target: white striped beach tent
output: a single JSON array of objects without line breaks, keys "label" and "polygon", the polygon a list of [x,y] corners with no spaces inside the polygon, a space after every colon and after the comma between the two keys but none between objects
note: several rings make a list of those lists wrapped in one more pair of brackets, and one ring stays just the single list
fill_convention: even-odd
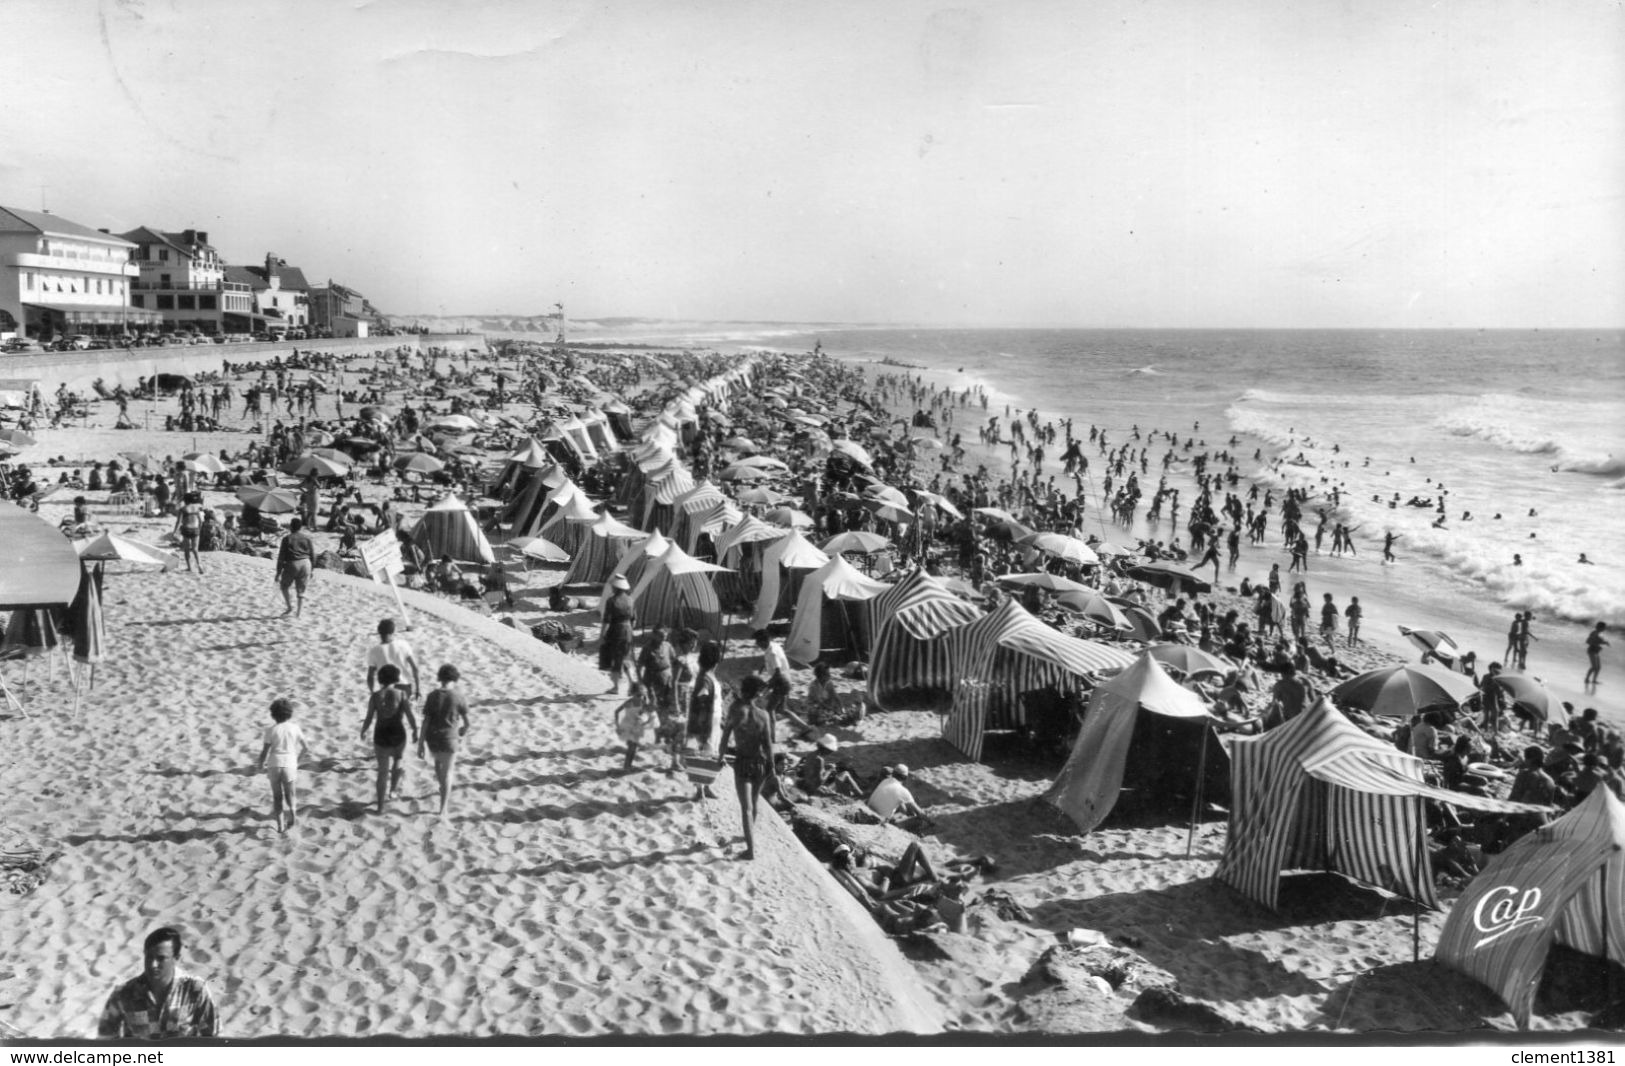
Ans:
[{"label": "white striped beach tent", "polygon": [[663,413],[642,432],[643,439],[647,444],[673,452],[681,443],[676,420]]},{"label": "white striped beach tent", "polygon": [[676,463],[676,457],[670,449],[645,443],[639,445],[630,452],[631,462],[628,470],[616,492],[615,501],[628,509],[628,515],[640,515],[643,508],[643,495],[648,486],[650,473]]},{"label": "white striped beach tent", "polygon": [[581,416],[580,421],[589,442],[597,454],[602,457],[619,450],[619,445],[608,416],[600,411],[594,411]]},{"label": "white striped beach tent", "polygon": [[570,565],[563,579],[563,584],[592,583],[597,584],[608,580],[626,549],[646,536],[641,532],[604,512],[588,527],[587,534],[573,554]]},{"label": "white striped beach tent", "polygon": [[878,595],[891,587],[862,574],[838,554],[803,580],[785,649],[789,660],[807,665],[826,657],[830,649],[837,649],[836,655],[827,660],[836,663],[868,658],[873,630],[870,603]]},{"label": "white striped beach tent", "polygon": [[631,441],[635,437],[631,419],[632,409],[619,399],[612,399],[601,406],[600,411],[605,417],[617,441]]},{"label": "white striped beach tent", "polygon": [[591,529],[601,516],[593,501],[579,490],[562,502],[551,518],[540,530],[539,534],[573,556],[580,550],[590,534]]},{"label": "white striped beach tent", "polygon": [[487,564],[495,560],[495,556],[491,546],[468,507],[457,497],[451,496],[425,511],[410,533],[411,538],[432,562],[445,555],[458,562],[475,562]]},{"label": "white striped beach tent", "polygon": [[567,479],[559,485],[547,491],[529,517],[524,523],[515,522],[510,529],[510,540],[542,535],[542,531],[549,526],[560,511],[566,507],[578,496],[586,498],[584,492],[572,481]]},{"label": "white striped beach tent", "polygon": [[497,478],[487,489],[489,495],[500,498],[505,490],[511,486],[517,489],[528,475],[529,471],[544,469],[554,465],[553,458],[541,442],[531,435],[523,445],[507,456]]},{"label": "white striped beach tent", "polygon": [[788,616],[796,605],[802,581],[806,575],[829,561],[829,557],[805,539],[798,530],[792,530],[789,534],[769,544],[762,556],[762,580],[751,625],[753,629],[762,629],[775,619]]},{"label": "white striped beach tent", "polygon": [[1125,668],[1134,661],[1134,655],[1114,647],[1065,635],[1034,617],[1014,600],[1008,600],[978,620],[948,633],[949,654],[960,677],[980,684],[959,686],[944,726],[944,738],[975,762],[980,759],[985,732],[989,729],[1012,729],[1026,723],[1023,695],[1045,690],[1058,690],[1085,685],[1096,675]]},{"label": "white striped beach tent", "polygon": [[956,677],[945,634],[980,618],[983,611],[952,594],[940,581],[918,567],[872,601],[875,629],[868,680],[869,702],[885,711],[926,707],[945,709],[952,698]]},{"label": "white striped beach tent", "polygon": [[681,465],[674,463],[663,471],[658,479],[651,482],[644,496],[644,510],[641,525],[644,529],[672,529],[677,517],[676,501],[695,487],[693,476]]},{"label": "white striped beach tent", "polygon": [[[611,574],[611,578],[617,575],[625,576],[632,587],[636,587],[647,567],[665,553],[671,543],[659,530],[655,530],[624,549]],[[607,578],[601,593],[602,603],[607,603],[612,594]]]},{"label": "white striped beach tent", "polygon": [[715,560],[730,571],[717,577],[716,586],[724,604],[753,606],[761,587],[762,564],[763,554],[768,544],[788,535],[789,529],[760,521],[753,516],[744,515],[714,537]]},{"label": "white striped beach tent", "polygon": [[1539,809],[1437,788],[1423,782],[1423,762],[1363,732],[1324,698],[1295,719],[1257,736],[1231,739],[1231,809],[1225,849],[1214,877],[1273,910],[1277,908],[1281,872],[1296,869],[1326,870],[1387,889],[1433,908],[1437,903],[1426,839],[1424,800],[1432,799],[1474,809],[1503,813],[1531,812]]},{"label": "white striped beach tent", "polygon": [[555,462],[539,467],[523,467],[520,476],[511,485],[507,502],[499,516],[499,522],[517,529],[527,528],[535,522],[537,515],[545,506],[548,495],[570,480],[566,471]]},{"label": "white striped beach tent", "polygon": [[724,568],[693,558],[673,542],[660,557],[648,564],[633,590],[637,624],[641,627],[665,626],[670,629],[689,628],[711,640],[720,640],[723,635],[722,610],[711,579]]},{"label": "white striped beach tent", "polygon": [[1505,1001],[1520,1026],[1527,1026],[1546,957],[1553,942],[1625,966],[1625,807],[1605,785],[1598,785],[1584,801],[1549,825],[1528,833],[1490,861],[1466,888],[1444,923],[1435,955],[1440,962],[1485,984]]},{"label": "white striped beach tent", "polygon": [[1162,797],[1171,794],[1191,798],[1194,792],[1223,799],[1228,795],[1227,756],[1212,728],[1212,718],[1202,697],[1174,681],[1152,656],[1143,652],[1131,667],[1093,689],[1083,725],[1065,765],[1043,798],[1069,816],[1083,833],[1091,832],[1109,815],[1125,788],[1147,791]]},{"label": "white striped beach tent", "polygon": [[597,455],[583,425],[575,417],[548,422],[535,437],[545,445],[550,444],[563,447],[583,463],[589,463],[597,460]]},{"label": "white striped beach tent", "polygon": [[708,479],[703,479],[673,500],[673,516],[671,539],[692,555],[698,536],[698,528],[704,516],[719,504],[728,502],[728,497]]},{"label": "white striped beach tent", "polygon": [[715,545],[716,538],[737,524],[743,517],[743,513],[733,500],[725,499],[713,503],[708,509],[694,518],[690,524],[691,543],[687,547],[691,554],[715,559],[718,555]]}]

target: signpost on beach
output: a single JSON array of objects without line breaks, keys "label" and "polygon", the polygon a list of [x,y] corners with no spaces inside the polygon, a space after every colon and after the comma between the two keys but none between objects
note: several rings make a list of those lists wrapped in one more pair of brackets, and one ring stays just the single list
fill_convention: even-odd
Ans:
[{"label": "signpost on beach", "polygon": [[375,582],[387,584],[390,588],[407,628],[411,628],[409,616],[399,594],[396,578],[405,572],[398,540],[392,531],[387,531],[363,542],[359,546],[364,563],[370,575]]}]

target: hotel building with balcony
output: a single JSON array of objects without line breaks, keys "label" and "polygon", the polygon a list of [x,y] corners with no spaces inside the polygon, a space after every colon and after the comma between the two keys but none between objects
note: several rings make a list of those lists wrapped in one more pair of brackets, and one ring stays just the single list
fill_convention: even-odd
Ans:
[{"label": "hotel building with balcony", "polygon": [[132,286],[142,271],[131,259],[136,246],[126,239],[42,212],[0,206],[0,334],[22,334],[43,340],[79,333],[116,334],[155,324],[161,319],[158,313],[131,305]]},{"label": "hotel building with balcony", "polygon": [[227,266],[225,270],[226,281],[247,285],[252,290],[255,302],[255,328],[271,331],[306,328],[310,323],[309,298],[311,287],[300,268],[290,266],[282,259],[267,253],[263,267]]},{"label": "hotel building with balcony", "polygon": [[165,329],[181,332],[193,331],[211,334],[252,331],[256,299],[251,286],[226,279],[226,266],[209,240],[207,232],[191,229],[174,232],[142,227],[121,235],[136,246],[134,261],[140,267],[140,276],[133,286],[132,305],[159,313]]}]

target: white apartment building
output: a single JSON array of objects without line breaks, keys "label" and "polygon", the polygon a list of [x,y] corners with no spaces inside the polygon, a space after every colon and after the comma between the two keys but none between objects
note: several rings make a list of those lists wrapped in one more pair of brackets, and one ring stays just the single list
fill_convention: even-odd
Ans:
[{"label": "white apartment building", "polygon": [[115,334],[159,322],[158,312],[131,307],[131,285],[141,271],[131,260],[135,245],[122,238],[44,213],[0,206],[0,334],[22,334],[44,340],[75,333]]}]

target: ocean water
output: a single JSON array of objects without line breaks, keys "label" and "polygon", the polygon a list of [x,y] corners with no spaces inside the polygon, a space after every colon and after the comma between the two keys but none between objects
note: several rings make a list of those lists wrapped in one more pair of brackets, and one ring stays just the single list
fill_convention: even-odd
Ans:
[{"label": "ocean water", "polygon": [[[1279,493],[1287,485],[1311,488],[1308,531],[1320,507],[1355,529],[1356,558],[1311,557],[1310,592],[1318,603],[1320,587],[1362,597],[1369,631],[1380,624],[1391,638],[1397,624],[1445,629],[1487,662],[1500,657],[1512,612],[1534,610],[1536,642],[1529,669],[1581,703],[1620,713],[1608,677],[1624,689],[1620,633],[1611,633],[1602,689],[1581,693],[1584,633],[1595,620],[1625,626],[1625,334],[1613,331],[1182,331],[830,329],[761,339],[772,348],[805,351],[816,338],[833,357],[869,365],[889,358],[926,369],[867,366],[871,373],[907,373],[954,389],[978,385],[990,394],[989,414],[1037,409],[1044,418],[1072,417],[1076,436],[1100,426],[1115,446],[1139,428],[1151,453],[1147,488],[1155,487],[1168,443],[1149,434],[1168,430],[1181,438],[1177,456],[1230,448],[1243,476]],[[1225,581],[1266,575],[1271,562],[1288,563],[1274,520],[1266,545],[1244,550],[1242,568]],[[1435,508],[1404,506],[1413,496],[1433,500],[1447,491],[1447,523],[1434,529]],[[1194,497],[1185,465],[1175,463],[1169,484],[1180,488],[1185,516]],[[1091,528],[1114,533],[1098,514],[1098,480],[1087,489]],[[1398,535],[1395,566],[1380,563],[1382,539],[1389,530]],[[972,441],[979,411],[954,425]],[[1164,521],[1155,538],[1189,537]],[[1098,453],[1090,451],[1093,476],[1104,473]]]}]

